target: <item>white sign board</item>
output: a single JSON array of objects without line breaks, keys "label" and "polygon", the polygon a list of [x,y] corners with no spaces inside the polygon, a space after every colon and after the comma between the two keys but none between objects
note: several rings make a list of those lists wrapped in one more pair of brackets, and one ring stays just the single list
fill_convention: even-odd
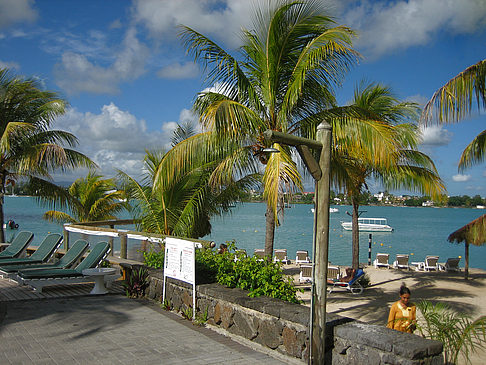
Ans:
[{"label": "white sign board", "polygon": [[191,284],[195,284],[195,249],[194,242],[168,237],[165,240],[165,257],[164,274],[169,277],[183,281]]},{"label": "white sign board", "polygon": [[192,284],[193,288],[193,319],[195,319],[196,298],[195,287],[195,242],[169,237],[166,237],[165,242],[164,278],[163,289],[163,301],[165,301],[165,295],[166,277],[170,277],[176,279]]}]

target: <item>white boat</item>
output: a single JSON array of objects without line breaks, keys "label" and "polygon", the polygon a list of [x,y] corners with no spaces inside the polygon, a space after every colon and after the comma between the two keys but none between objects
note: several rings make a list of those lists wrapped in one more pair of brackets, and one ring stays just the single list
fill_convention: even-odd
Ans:
[{"label": "white boat", "polygon": [[[330,207],[329,210],[330,213],[335,213],[339,212],[339,209],[337,208]],[[315,212],[315,208],[311,208],[311,212],[313,213]]]},{"label": "white boat", "polygon": [[[392,232],[393,228],[387,224],[387,219],[383,218],[358,218],[358,224],[360,232]],[[352,222],[341,222],[341,225],[344,230],[352,231]]]}]

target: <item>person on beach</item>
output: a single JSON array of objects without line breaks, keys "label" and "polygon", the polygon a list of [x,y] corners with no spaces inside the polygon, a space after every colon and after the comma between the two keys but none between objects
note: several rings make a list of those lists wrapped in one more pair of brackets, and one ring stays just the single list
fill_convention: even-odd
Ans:
[{"label": "person on beach", "polygon": [[405,285],[401,285],[399,293],[400,299],[391,306],[388,319],[387,327],[393,329],[404,332],[413,333],[416,327],[416,308],[415,304],[411,303],[410,300],[411,293],[409,289]]}]

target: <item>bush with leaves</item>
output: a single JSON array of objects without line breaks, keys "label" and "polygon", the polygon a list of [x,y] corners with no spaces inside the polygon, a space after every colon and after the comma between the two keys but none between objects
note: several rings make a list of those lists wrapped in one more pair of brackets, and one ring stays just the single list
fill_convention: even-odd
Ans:
[{"label": "bush with leaves", "polygon": [[445,304],[441,303],[434,304],[427,301],[422,301],[416,305],[424,319],[424,323],[418,322],[417,328],[423,337],[428,338],[442,342],[444,346],[444,360],[446,364],[456,364],[461,355],[466,363],[470,363],[470,354],[474,352],[479,348],[483,347],[486,340],[486,316],[482,316],[473,321],[469,315],[462,313],[457,313]]},{"label": "bush with leaves", "polygon": [[149,251],[143,251],[144,263],[144,265],[151,268],[162,269],[163,269],[164,265],[164,250],[156,251],[152,249]]},{"label": "bush with leaves", "polygon": [[228,242],[228,251],[220,253],[214,250],[207,248],[198,251],[196,255],[196,266],[207,275],[215,277],[218,283],[233,288],[237,287],[249,291],[249,297],[255,297],[263,295],[295,303],[300,302],[296,296],[297,289],[292,285],[292,278],[285,276],[282,271],[281,264],[272,262],[267,260],[260,261],[253,257],[240,257],[235,261],[235,254],[236,248],[234,242]]}]

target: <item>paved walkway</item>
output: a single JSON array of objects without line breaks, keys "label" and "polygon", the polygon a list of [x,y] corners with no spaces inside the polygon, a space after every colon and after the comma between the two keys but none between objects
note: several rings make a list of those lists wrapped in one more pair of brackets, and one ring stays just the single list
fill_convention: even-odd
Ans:
[{"label": "paved walkway", "polygon": [[132,300],[120,295],[108,295],[9,302],[0,302],[0,364],[172,364],[252,364],[256,363],[273,364],[282,364],[286,363],[263,353],[258,352],[240,344],[209,329],[192,325],[190,322],[145,301]]}]

